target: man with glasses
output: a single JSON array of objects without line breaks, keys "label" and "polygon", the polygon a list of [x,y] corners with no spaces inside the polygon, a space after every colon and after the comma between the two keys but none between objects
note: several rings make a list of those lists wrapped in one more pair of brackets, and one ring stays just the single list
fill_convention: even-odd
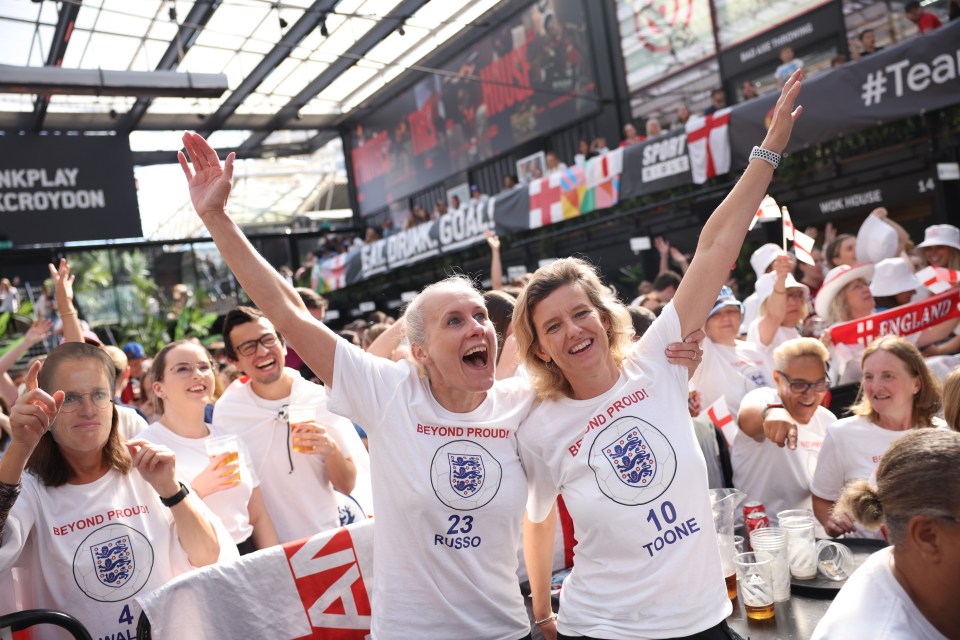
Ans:
[{"label": "man with glasses", "polygon": [[[288,542],[339,526],[338,498],[335,492],[350,495],[357,487],[361,494],[369,492],[369,466],[367,454],[351,422],[327,410],[327,401],[323,387],[304,380],[297,371],[283,366],[287,348],[272,323],[258,310],[250,307],[236,307],[227,314],[223,328],[226,357],[246,375],[231,384],[214,406],[213,425],[224,432],[237,434],[244,440],[251,454],[254,469],[261,481],[261,492],[281,542]],[[314,408],[316,430],[312,447],[293,447],[293,430],[287,418],[290,406]]]},{"label": "man with glasses", "polygon": [[777,512],[789,509],[812,509],[810,485],[827,426],[836,421],[835,415],[820,405],[829,387],[826,378],[829,352],[818,340],[811,338],[797,338],[783,343],[774,352],[776,388],[765,387],[752,390],[743,398],[738,416],[738,423],[741,433],[734,441],[731,453],[734,485],[747,493],[748,499],[762,502],[771,521],[775,523]]}]

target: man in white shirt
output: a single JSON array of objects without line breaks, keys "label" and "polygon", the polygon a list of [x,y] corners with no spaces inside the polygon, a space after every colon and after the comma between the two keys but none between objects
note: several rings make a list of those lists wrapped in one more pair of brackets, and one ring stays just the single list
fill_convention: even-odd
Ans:
[{"label": "man in white shirt", "polygon": [[731,453],[734,485],[747,493],[749,499],[762,502],[772,522],[778,512],[789,509],[812,509],[810,486],[827,426],[836,420],[834,414],[820,405],[828,389],[826,377],[829,352],[818,340],[811,338],[798,338],[785,342],[774,351],[776,388],[763,387],[751,391],[743,398],[738,416],[738,423],[742,436],[735,438]]},{"label": "man in white shirt", "polygon": [[[324,388],[303,379],[295,370],[284,367],[285,345],[271,322],[258,310],[248,307],[236,307],[227,314],[223,330],[226,356],[246,375],[231,384],[215,405],[213,424],[226,432],[240,435],[250,451],[254,468],[260,478],[263,497],[281,542],[288,542],[339,526],[338,501],[334,491],[350,495],[358,484],[364,493],[369,491],[369,464],[366,452],[351,422],[328,411]],[[315,417],[308,447],[294,446],[301,433],[294,434],[287,417],[290,406],[313,408]]]}]

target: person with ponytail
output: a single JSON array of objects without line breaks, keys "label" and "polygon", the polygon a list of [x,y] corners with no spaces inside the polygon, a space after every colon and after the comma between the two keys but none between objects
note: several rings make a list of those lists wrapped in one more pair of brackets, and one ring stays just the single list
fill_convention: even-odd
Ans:
[{"label": "person with ponytail", "polygon": [[909,638],[921,640],[960,638],[960,610],[957,606],[957,595],[960,590],[960,433],[945,429],[920,429],[911,431],[893,443],[882,458],[876,474],[876,484],[859,479],[846,487],[836,508],[869,529],[884,529],[892,545],[873,554],[847,581],[815,629],[813,640],[832,638]]}]

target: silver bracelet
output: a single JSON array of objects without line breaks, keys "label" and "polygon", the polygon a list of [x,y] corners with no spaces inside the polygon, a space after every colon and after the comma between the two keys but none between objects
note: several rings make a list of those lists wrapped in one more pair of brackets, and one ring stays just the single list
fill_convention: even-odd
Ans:
[{"label": "silver bracelet", "polygon": [[553,612],[547,617],[541,620],[534,620],[534,624],[538,626],[545,624],[549,622],[557,619],[557,613]]},{"label": "silver bracelet", "polygon": [[763,160],[769,163],[775,169],[777,169],[781,161],[781,155],[758,146],[754,146],[750,153],[748,161],[750,160],[757,159]]}]

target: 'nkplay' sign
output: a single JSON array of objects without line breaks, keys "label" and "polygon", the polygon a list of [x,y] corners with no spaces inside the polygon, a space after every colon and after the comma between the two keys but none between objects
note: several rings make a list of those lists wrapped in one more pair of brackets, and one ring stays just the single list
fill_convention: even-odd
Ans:
[{"label": "'nkplay' sign", "polygon": [[130,149],[126,138],[77,136],[2,136],[0,143],[0,232],[16,245],[56,243],[67,241],[140,237],[142,232],[137,204]]}]

